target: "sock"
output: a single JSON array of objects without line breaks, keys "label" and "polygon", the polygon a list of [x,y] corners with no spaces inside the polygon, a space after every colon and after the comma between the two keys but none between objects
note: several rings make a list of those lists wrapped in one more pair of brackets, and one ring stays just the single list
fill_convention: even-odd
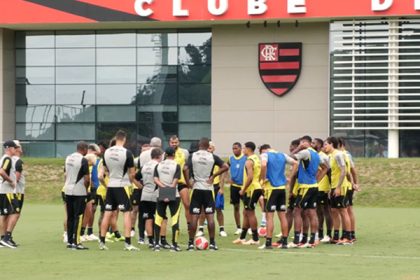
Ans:
[{"label": "sock", "polygon": [[85,231],[86,229],[87,228],[83,227],[82,226],[80,234],[81,236],[85,235]]},{"label": "sock", "polygon": [[7,241],[11,239],[11,237],[12,233],[7,231],[6,232],[6,233],[4,237],[4,240]]},{"label": "sock", "polygon": [[272,238],[268,238],[267,236],[266,241],[266,245],[265,243],[266,247],[271,247],[272,245]]},{"label": "sock", "polygon": [[210,244],[214,244],[213,245],[215,244],[215,239],[214,238],[210,238]]},{"label": "sock", "polygon": [[135,228],[133,227],[132,226],[131,231],[135,231]]},{"label": "sock", "polygon": [[339,230],[334,230],[334,235],[333,239],[336,240],[340,239],[339,238]]},{"label": "sock", "polygon": [[301,243],[306,244],[308,240],[308,234],[307,233],[303,233],[303,237]]},{"label": "sock", "polygon": [[351,231],[350,233],[351,235],[351,239],[356,239],[356,236],[355,231]]},{"label": "sock", "polygon": [[162,236],[160,237],[161,241],[162,246],[163,245],[167,243],[166,238],[166,236]]},{"label": "sock", "polygon": [[220,226],[219,230],[220,232],[224,231],[224,226]]},{"label": "sock", "polygon": [[282,242],[279,242],[283,245],[286,245],[287,247],[287,243],[288,237],[283,237],[279,240]]},{"label": "sock", "polygon": [[125,237],[125,243],[129,245],[131,245],[131,237]]},{"label": "sock", "polygon": [[194,239],[193,238],[189,238],[188,245],[193,245],[194,243]]},{"label": "sock", "polygon": [[318,231],[319,239],[323,239],[324,235],[323,229],[321,229]]},{"label": "sock", "polygon": [[105,237],[100,236],[100,242],[105,244]]},{"label": "sock", "polygon": [[328,235],[331,239],[332,235],[332,230],[331,229],[327,229],[327,237]]},{"label": "sock", "polygon": [[315,233],[312,233],[311,231],[311,235],[309,243],[312,244],[316,243],[315,242]]},{"label": "sock", "polygon": [[204,231],[204,227],[203,226],[199,226],[198,229],[199,231],[203,232]]},{"label": "sock", "polygon": [[266,214],[264,211],[262,214],[262,218],[261,222],[262,224],[266,224]]},{"label": "sock", "polygon": [[241,226],[240,225],[236,225],[237,227],[237,229],[241,229]]},{"label": "sock", "polygon": [[121,238],[121,233],[120,235],[119,231],[115,231],[114,234],[115,237],[117,238]]},{"label": "sock", "polygon": [[93,228],[89,227],[88,226],[87,233],[88,235],[92,235],[93,233]]},{"label": "sock", "polygon": [[258,230],[256,229],[254,230],[252,230],[252,237],[253,241],[258,241],[259,239],[258,234]]},{"label": "sock", "polygon": [[242,228],[242,231],[240,237],[241,240],[244,240],[246,237],[248,229],[246,228]]},{"label": "sock", "polygon": [[294,244],[299,244],[300,234],[300,232],[299,231],[295,231],[294,236],[294,242],[293,240]]},{"label": "sock", "polygon": [[149,244],[154,244],[154,240],[153,236],[148,236]]}]

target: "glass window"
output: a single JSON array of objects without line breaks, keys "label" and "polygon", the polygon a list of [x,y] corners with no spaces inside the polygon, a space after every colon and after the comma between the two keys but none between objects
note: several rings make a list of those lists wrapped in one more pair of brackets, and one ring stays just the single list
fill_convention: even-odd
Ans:
[{"label": "glass window", "polygon": [[16,50],[16,65],[19,66],[54,66],[54,60],[55,58],[54,53],[54,49],[25,49],[27,50],[21,49],[23,50]]},{"label": "glass window", "polygon": [[24,84],[28,85],[39,84],[54,84],[55,79],[55,75],[54,68],[52,67],[17,67],[16,70],[16,80],[17,84]]},{"label": "glass window", "polygon": [[64,158],[73,153],[77,151],[76,150],[77,142],[57,142],[56,145],[56,156],[58,157],[62,157]]},{"label": "glass window", "polygon": [[93,124],[57,124],[57,140],[94,140],[95,138],[95,125]]},{"label": "glass window", "polygon": [[16,47],[19,48],[53,48],[55,47],[55,43],[54,32],[47,31],[45,31],[40,32],[17,32],[16,35]]},{"label": "glass window", "polygon": [[136,121],[136,107],[134,106],[97,106],[97,120],[100,122],[132,122]]},{"label": "glass window", "polygon": [[179,124],[175,123],[174,123],[152,122],[154,123],[139,123],[139,128],[138,132],[140,136],[140,137],[147,138],[157,137],[161,138],[164,142],[167,142],[170,136],[177,134],[178,129],[178,125]]},{"label": "glass window", "polygon": [[210,84],[211,82],[211,66],[209,65],[183,65],[179,67],[179,82],[182,83],[205,83]]},{"label": "glass window", "polygon": [[16,122],[25,122],[30,123],[28,122],[50,123],[54,121],[55,110],[55,106],[53,105],[30,105],[28,106],[16,106]]},{"label": "glass window", "polygon": [[197,46],[210,45],[211,43],[211,39],[212,33],[208,32],[206,33],[180,33],[178,34],[179,46],[186,46],[190,45]]},{"label": "glass window", "polygon": [[140,33],[138,34],[137,35],[137,45],[140,47],[160,47],[173,46],[177,46],[177,40],[178,42],[177,34],[175,33]]},{"label": "glass window", "polygon": [[184,105],[210,105],[211,103],[211,85],[209,84],[180,84],[179,87],[179,104]]},{"label": "glass window", "polygon": [[122,83],[135,84],[136,82],[136,68],[134,67],[127,67],[129,66],[123,67],[107,67],[103,66],[101,67],[97,67],[97,83],[101,84],[114,83]]},{"label": "glass window", "polygon": [[59,66],[94,66],[95,64],[95,49],[91,48],[93,49],[56,49],[56,65]]},{"label": "glass window", "polygon": [[[32,157],[54,157],[56,156],[55,149],[55,143],[53,142],[31,142],[29,143],[21,142],[24,152],[26,155],[30,155]],[[16,137],[20,139],[22,138]]]},{"label": "glass window", "polygon": [[127,141],[125,146],[138,156],[137,133],[136,134],[137,129],[137,123],[98,123],[96,127],[97,127],[97,138],[99,142],[103,140],[107,144],[113,138],[118,130],[124,130],[127,134]]},{"label": "glass window", "polygon": [[211,62],[211,48],[201,48],[194,46],[189,46],[187,47],[183,47],[179,49],[179,64],[187,64],[191,65],[198,64],[210,64]]},{"label": "glass window", "polygon": [[137,86],[134,84],[123,84],[119,85],[97,85],[97,104],[135,104]]},{"label": "glass window", "polygon": [[28,105],[49,104],[55,104],[55,93],[53,85],[16,85],[16,105]]},{"label": "glass window", "polygon": [[95,85],[56,85],[56,100],[57,104],[81,104],[79,105],[95,104]]},{"label": "glass window", "polygon": [[160,48],[156,47],[154,48],[139,48],[137,56],[137,64],[140,65],[177,65],[178,61],[178,48]]},{"label": "glass window", "polygon": [[211,127],[209,123],[180,123],[179,126],[179,135],[180,139],[191,140],[199,139],[203,137],[207,137],[210,138],[211,134]]},{"label": "glass window", "polygon": [[210,122],[211,120],[211,107],[209,106],[205,106],[191,105],[187,106],[183,105],[185,106],[179,106],[179,121],[182,122]]},{"label": "glass window", "polygon": [[135,47],[136,45],[136,34],[133,30],[133,32],[119,31],[112,32],[108,31],[98,31],[96,37],[97,48],[106,47]]},{"label": "glass window", "polygon": [[177,104],[177,84],[143,84],[138,86],[138,92],[137,99],[139,104],[148,105],[146,104],[155,105],[161,104],[164,105],[170,105]]},{"label": "glass window", "polygon": [[400,157],[420,157],[420,142],[417,140],[420,139],[420,131],[418,130],[401,130],[399,133],[400,152]]},{"label": "glass window", "polygon": [[177,66],[155,66],[141,66],[137,68],[137,74],[138,76],[137,81],[142,84],[149,83],[177,83]]},{"label": "glass window", "polygon": [[95,120],[95,107],[93,106],[71,105],[63,105],[61,106],[57,106],[56,109],[57,122],[94,122]]},{"label": "glass window", "polygon": [[31,123],[19,124],[20,123],[16,124],[16,138],[22,140],[54,140],[55,131],[54,130],[54,124],[52,123]]},{"label": "glass window", "polygon": [[141,122],[153,122],[157,123],[162,122],[176,122],[178,121],[178,117],[177,106],[152,105],[148,105],[150,106],[139,106],[138,109],[138,120]]},{"label": "glass window", "polygon": [[95,82],[95,67],[57,67],[56,70],[56,83],[59,84],[90,84],[90,83],[94,84]]},{"label": "glass window", "polygon": [[105,65],[103,66],[112,65],[136,65],[136,49],[134,48],[107,48],[105,49],[97,49],[97,65]]},{"label": "glass window", "polygon": [[56,47],[59,48],[76,48],[91,47],[95,47],[95,35],[93,31],[58,31],[56,34]]}]

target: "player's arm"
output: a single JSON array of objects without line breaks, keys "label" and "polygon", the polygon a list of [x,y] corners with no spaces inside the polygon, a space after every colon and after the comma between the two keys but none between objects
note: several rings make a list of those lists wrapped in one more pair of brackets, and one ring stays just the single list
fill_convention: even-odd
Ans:
[{"label": "player's arm", "polygon": [[142,186],[140,182],[136,180],[136,172],[134,162],[134,158],[133,154],[129,151],[127,149],[126,159],[126,163],[128,170],[128,175],[130,183],[134,184],[137,188],[141,189]]},{"label": "player's arm", "polygon": [[340,170],[340,175],[339,180],[337,184],[337,186],[335,186],[335,193],[334,191],[335,196],[340,196],[341,194],[341,187],[346,176],[346,169],[345,162],[344,158],[342,154],[337,154],[335,158],[336,162],[337,160],[337,165],[339,166]]},{"label": "player's arm", "polygon": [[318,182],[319,182],[325,177],[327,173],[329,168],[325,163],[321,163],[319,167],[321,167],[318,170],[316,177]]},{"label": "player's arm", "polygon": [[98,169],[98,177],[100,182],[103,186],[107,187],[107,185],[105,181],[105,174],[108,172],[105,160],[105,158],[103,158]]},{"label": "player's arm", "polygon": [[354,162],[351,156],[349,154],[351,167],[350,170],[350,172],[352,176],[353,180],[353,189],[356,191],[360,191],[359,181],[358,180],[358,175],[355,166]]},{"label": "player's arm", "polygon": [[221,158],[216,155],[213,155],[215,161],[215,165],[219,166],[219,168],[218,172],[215,173],[210,176],[209,181],[213,182],[214,178],[217,178],[215,177],[219,176],[227,171],[228,171],[229,167]]},{"label": "player's arm", "polygon": [[247,190],[251,184],[253,179],[253,175],[254,171],[253,170],[253,166],[254,164],[252,160],[247,160],[245,164],[246,173],[247,173],[246,181],[245,181],[243,189],[240,192],[241,195],[243,195]]},{"label": "player's arm", "polygon": [[292,197],[293,195],[293,189],[296,183],[297,178],[298,166],[298,161],[295,160],[295,162],[292,166],[291,177],[290,175],[289,186],[289,197]]},{"label": "player's arm", "polygon": [[84,185],[86,189],[88,189],[90,185],[90,178],[89,167],[89,163],[87,159],[86,158],[82,158],[81,168],[84,180]]},{"label": "player's arm", "polygon": [[266,178],[267,171],[268,157],[267,153],[263,153],[262,155],[261,153],[261,169],[259,181],[262,182],[264,182]]},{"label": "player's arm", "polygon": [[15,167],[16,173],[15,172],[16,176],[16,182],[19,182],[21,178],[23,170],[23,164],[22,160],[18,159],[20,160],[17,160]]},{"label": "player's arm", "polygon": [[160,165],[156,165],[154,172],[154,181],[157,186],[161,188],[165,188],[166,187],[161,181],[159,176],[158,167]]},{"label": "player's arm", "polygon": [[181,178],[181,168],[179,164],[177,164],[176,172],[175,172],[173,181],[172,182],[171,187],[175,188],[176,187],[177,187],[179,179]]},{"label": "player's arm", "polygon": [[185,164],[182,171],[184,175],[185,181],[186,184],[188,188],[191,188],[191,184],[190,182],[191,178],[190,177],[190,173],[192,169],[192,156],[190,155],[188,159],[187,164]]},{"label": "player's arm", "polygon": [[11,168],[11,159],[8,157],[7,156],[4,160],[0,169],[0,175],[3,179],[11,184],[14,189],[16,185],[16,184],[9,176],[7,173],[9,173]]}]

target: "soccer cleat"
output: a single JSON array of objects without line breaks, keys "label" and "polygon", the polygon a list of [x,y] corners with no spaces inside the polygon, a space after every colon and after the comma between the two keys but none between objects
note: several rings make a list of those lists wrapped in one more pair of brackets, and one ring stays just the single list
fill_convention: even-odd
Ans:
[{"label": "soccer cleat", "polygon": [[237,228],[237,229],[234,234],[235,235],[240,235],[242,233],[242,229],[241,228]]},{"label": "soccer cleat", "polygon": [[96,235],[92,234],[91,234],[87,236],[87,241],[98,241],[99,239]]},{"label": "soccer cleat", "polygon": [[67,243],[68,241],[68,239],[67,232],[64,232],[63,235],[63,243]]},{"label": "soccer cleat", "polygon": [[88,250],[89,248],[83,246],[82,244],[77,244],[79,245],[73,245],[73,249],[76,250]]},{"label": "soccer cleat", "polygon": [[259,245],[259,240],[257,241],[255,241],[252,239],[249,240],[244,242],[243,244],[246,245]]},{"label": "soccer cleat", "polygon": [[291,242],[286,246],[289,248],[300,248],[300,242],[299,244],[293,243],[295,242]]},{"label": "soccer cleat", "polygon": [[350,240],[346,238],[343,238],[339,240],[336,244],[337,245],[353,245],[353,244]]},{"label": "soccer cleat", "polygon": [[196,237],[200,237],[204,236],[204,231],[200,230],[198,230],[195,236]]},{"label": "soccer cleat", "polygon": [[222,231],[220,231],[219,235],[222,237],[227,237],[228,235],[224,230]]},{"label": "soccer cleat", "polygon": [[187,251],[194,251],[195,250],[194,245],[193,243],[189,243],[187,249]]},{"label": "soccer cleat", "polygon": [[67,242],[66,248],[69,249],[73,249],[73,245],[68,243]]},{"label": "soccer cleat", "polygon": [[338,239],[330,239],[330,242],[328,243],[332,244],[336,244],[340,242],[340,240]]},{"label": "soccer cleat", "polygon": [[130,237],[134,237],[135,235],[135,231],[133,230],[131,230],[130,235]]},{"label": "soccer cleat", "polygon": [[282,244],[277,247],[280,249],[288,249],[288,245],[286,244]]},{"label": "soccer cleat", "polygon": [[282,239],[282,233],[278,233],[280,234],[275,235],[275,237],[280,239],[281,237]]},{"label": "soccer cleat", "polygon": [[330,243],[331,239],[328,235],[326,235],[319,241],[322,243]]},{"label": "soccer cleat", "polygon": [[114,237],[114,234],[109,232],[106,233],[106,238],[111,239]]},{"label": "soccer cleat", "polygon": [[117,237],[113,236],[115,237],[113,239],[118,242],[119,241],[125,241],[125,237],[123,236]]},{"label": "soccer cleat", "polygon": [[113,239],[105,238],[106,243],[114,243],[115,241]]},{"label": "soccer cleat", "polygon": [[14,241],[12,237],[11,237],[9,241],[16,247],[20,246],[18,245],[20,244],[18,244]]},{"label": "soccer cleat", "polygon": [[149,243],[148,245],[149,249],[153,249],[155,247],[154,243]]},{"label": "soccer cleat", "polygon": [[269,250],[273,249],[273,246],[266,246],[266,244],[262,244],[264,245],[258,247],[258,249],[265,250]]},{"label": "soccer cleat", "polygon": [[209,246],[209,250],[216,251],[218,250],[218,248],[216,244],[210,244]]},{"label": "soccer cleat", "polygon": [[231,242],[234,244],[236,244],[241,245],[243,244],[247,241],[244,239],[237,238],[237,239]]},{"label": "soccer cleat", "polygon": [[136,247],[130,244],[125,243],[124,250],[127,251],[139,251],[139,248]]},{"label": "soccer cleat", "polygon": [[165,240],[164,242],[161,242],[160,247],[164,249],[171,249],[171,245]]},{"label": "soccer cleat", "polygon": [[173,244],[171,247],[170,251],[173,252],[178,252],[182,251],[179,245],[177,244]]},{"label": "soccer cleat", "polygon": [[138,240],[138,244],[143,245],[145,244],[145,240],[143,238],[139,238]]},{"label": "soccer cleat", "polygon": [[86,235],[80,236],[80,242],[84,242],[89,241],[88,238],[89,237],[85,234]]},{"label": "soccer cleat", "polygon": [[106,243],[100,242],[99,245],[99,250],[109,250],[108,247],[104,244]]},{"label": "soccer cleat", "polygon": [[0,244],[1,244],[6,247],[13,249],[14,249],[18,248],[11,242],[9,241],[11,240],[6,240],[2,239],[0,242]]},{"label": "soccer cleat", "polygon": [[159,252],[161,247],[159,246],[161,245],[156,245],[153,247],[153,251],[158,252]]}]

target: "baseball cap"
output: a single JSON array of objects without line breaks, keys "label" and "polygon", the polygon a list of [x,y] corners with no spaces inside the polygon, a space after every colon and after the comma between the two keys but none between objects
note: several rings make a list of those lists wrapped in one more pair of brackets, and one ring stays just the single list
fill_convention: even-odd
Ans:
[{"label": "baseball cap", "polygon": [[175,149],[171,147],[167,147],[169,148],[166,148],[165,152],[166,156],[171,156],[171,157],[175,155]]},{"label": "baseball cap", "polygon": [[17,146],[15,142],[11,140],[7,140],[9,141],[4,142],[3,147],[6,148],[17,148]]},{"label": "baseball cap", "polygon": [[16,145],[17,148],[20,148],[21,146],[20,141],[18,140],[13,140],[13,141]]}]

